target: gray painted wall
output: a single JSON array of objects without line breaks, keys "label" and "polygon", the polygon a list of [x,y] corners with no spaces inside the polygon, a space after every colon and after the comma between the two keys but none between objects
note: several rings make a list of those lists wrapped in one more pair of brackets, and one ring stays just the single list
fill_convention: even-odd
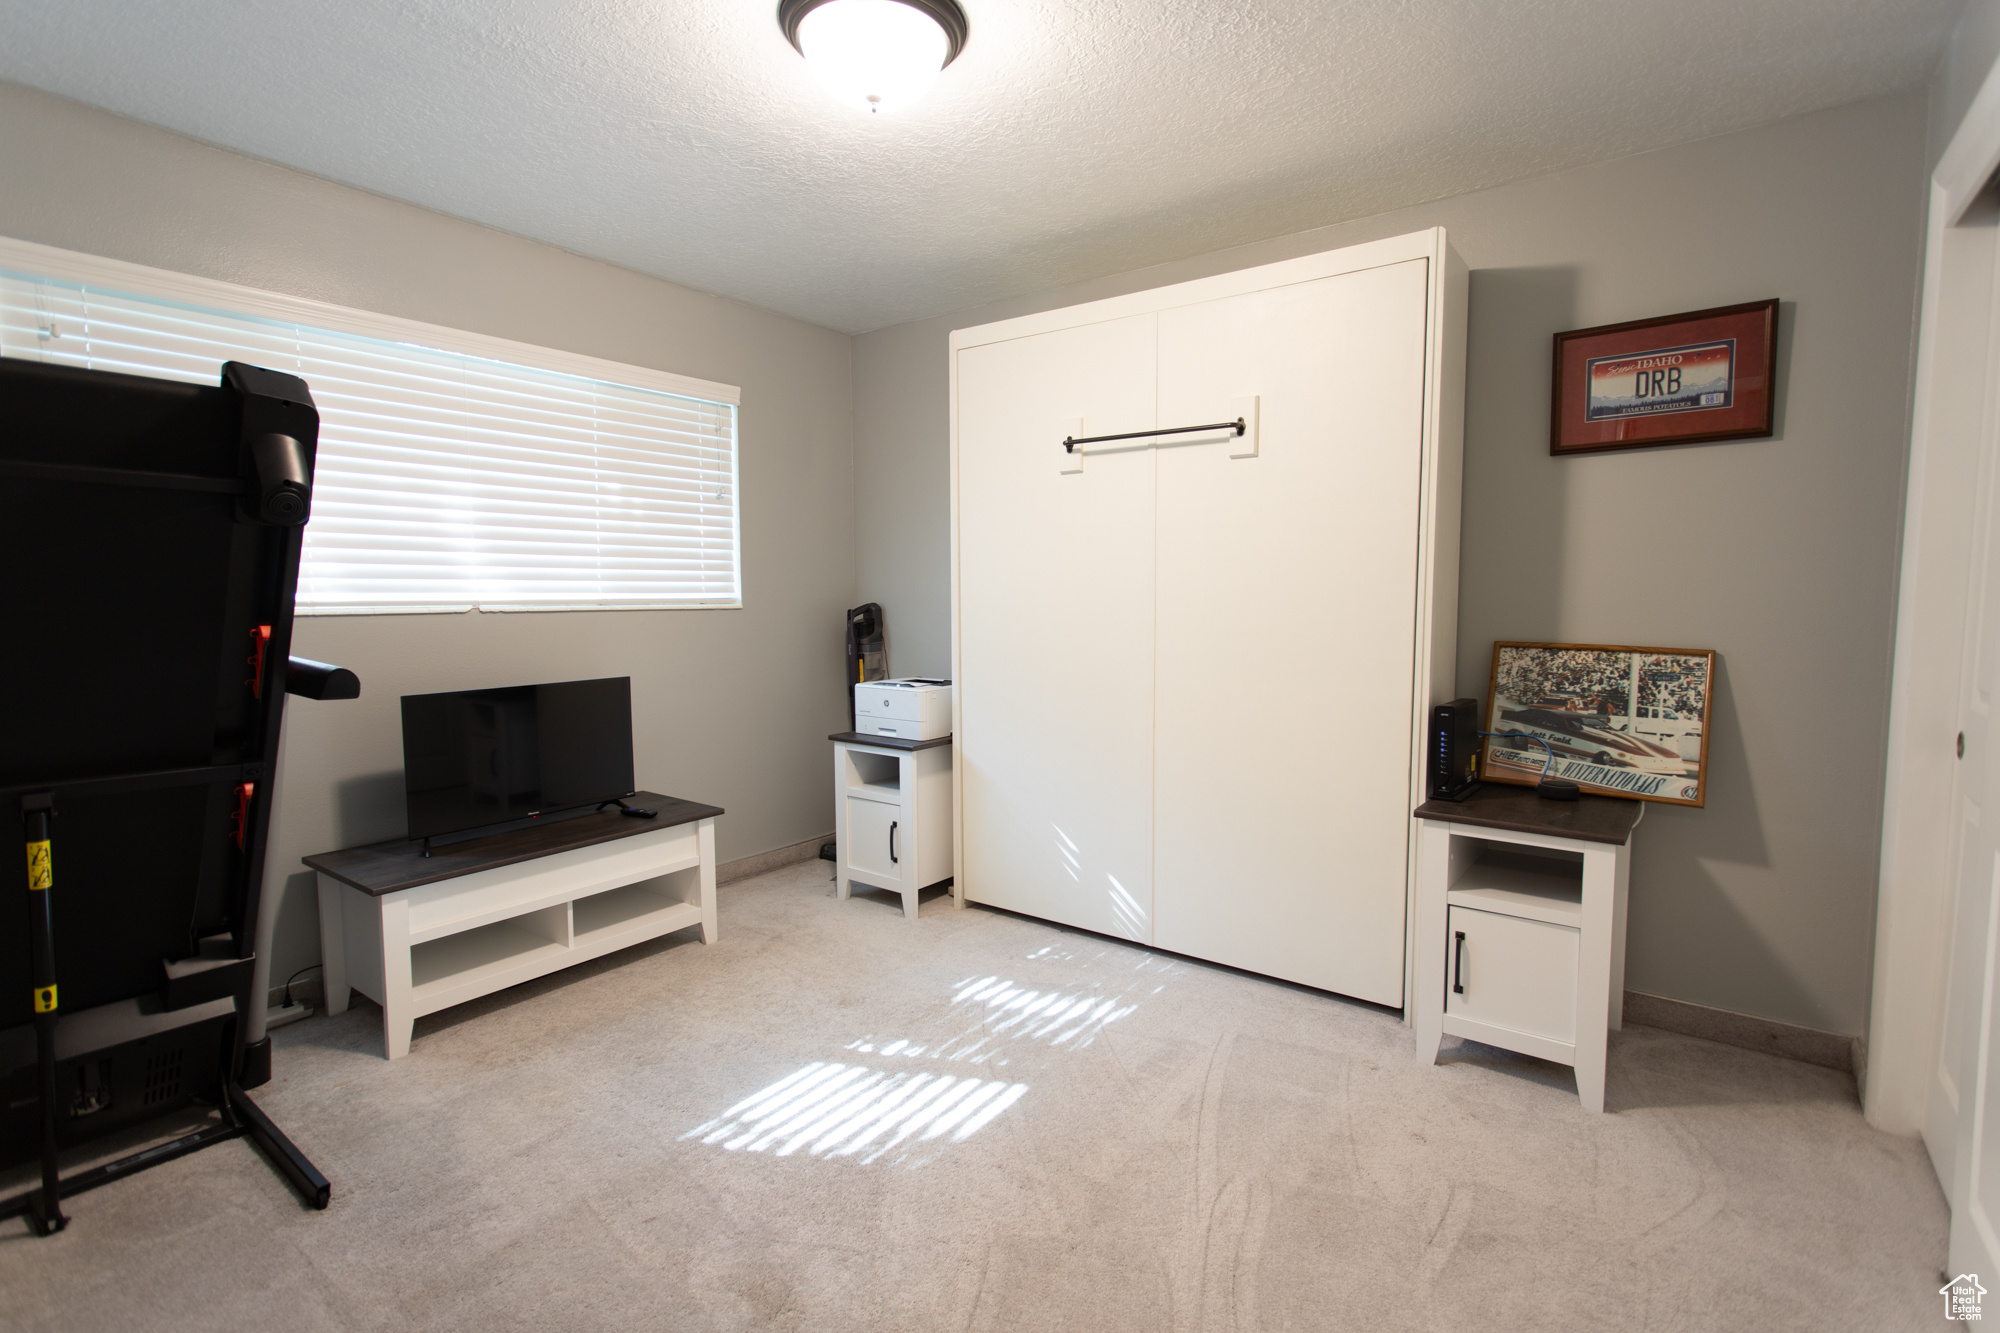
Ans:
[{"label": "gray painted wall", "polygon": [[286,883],[271,956],[274,983],[318,959],[316,907],[300,855],[403,834],[398,697],[403,693],[606,675],[633,676],[637,778],[642,786],[723,805],[718,855],[725,860],[815,837],[833,827],[824,735],[844,724],[841,610],[854,602],[850,340],[847,336],[226,152],[15,85],[0,83],[0,234],[738,385],[742,388],[743,610],[301,618],[295,650],[357,670],[364,696],[353,703],[290,702],[272,864]]},{"label": "gray painted wall", "polygon": [[[898,673],[949,672],[947,337],[949,330],[1443,224],[1472,269],[1458,689],[1484,698],[1495,639],[1654,644],[1719,650],[1707,809],[1653,806],[1636,836],[1628,980],[1633,989],[1845,1034],[1864,1032],[1868,1005],[1898,530],[1920,243],[1927,100],[1918,91],[859,336],[854,351],[859,594],[888,608]],[[1547,454],[1550,338],[1556,331],[1774,296],[1782,297],[1778,431],[1773,439],[1556,459]]]},{"label": "gray painted wall", "polygon": [[2000,53],[2000,0],[1968,0],[1930,83],[1929,128],[1926,162],[1934,168]]}]

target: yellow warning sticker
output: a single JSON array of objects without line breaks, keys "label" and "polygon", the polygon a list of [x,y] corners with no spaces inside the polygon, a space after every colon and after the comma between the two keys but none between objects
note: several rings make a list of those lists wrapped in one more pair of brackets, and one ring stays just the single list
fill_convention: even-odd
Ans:
[{"label": "yellow warning sticker", "polygon": [[54,984],[34,989],[34,1012],[39,1013],[54,1012],[57,1008],[57,988]]},{"label": "yellow warning sticker", "polygon": [[28,878],[31,891],[47,890],[52,886],[51,846],[48,839],[26,843]]}]

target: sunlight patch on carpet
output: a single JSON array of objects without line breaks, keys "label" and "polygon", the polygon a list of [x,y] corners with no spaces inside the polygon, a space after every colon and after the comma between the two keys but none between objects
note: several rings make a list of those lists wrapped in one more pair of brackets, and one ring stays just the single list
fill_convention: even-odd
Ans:
[{"label": "sunlight patch on carpet", "polygon": [[989,1124],[1027,1091],[1027,1084],[918,1072],[891,1072],[833,1062],[814,1062],[746,1098],[713,1120],[681,1136],[728,1150],[787,1156],[801,1153],[826,1160],[850,1158],[863,1164],[922,1165],[947,1146],[964,1142]]}]

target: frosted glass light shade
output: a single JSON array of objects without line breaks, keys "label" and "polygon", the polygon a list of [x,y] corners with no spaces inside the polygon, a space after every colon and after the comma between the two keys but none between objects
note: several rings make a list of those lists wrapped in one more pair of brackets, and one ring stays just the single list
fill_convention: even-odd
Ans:
[{"label": "frosted glass light shade", "polygon": [[910,105],[927,91],[948,59],[947,35],[939,23],[923,11],[897,0],[829,0],[808,12],[797,28],[797,43],[814,77],[836,100],[871,113]]}]

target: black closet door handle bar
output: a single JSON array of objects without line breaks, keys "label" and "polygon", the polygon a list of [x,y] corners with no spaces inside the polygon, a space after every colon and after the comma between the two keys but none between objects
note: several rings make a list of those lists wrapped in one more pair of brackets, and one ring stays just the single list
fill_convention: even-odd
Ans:
[{"label": "black closet door handle bar", "polygon": [[1463,958],[1466,935],[1464,931],[1454,932],[1455,937],[1454,942],[1453,993],[1463,994],[1462,973]]},{"label": "black closet door handle bar", "polygon": [[896,846],[896,836],[898,825],[898,821],[892,821],[889,832],[889,855],[892,863],[898,863],[898,858]]},{"label": "black closet door handle bar", "polygon": [[1066,437],[1062,444],[1067,452],[1073,452],[1077,446],[1093,443],[1118,441],[1164,435],[1213,431],[1227,429],[1239,437],[1247,433],[1245,418],[1240,417],[1232,421],[1176,428],[1168,428],[1092,437]]}]

